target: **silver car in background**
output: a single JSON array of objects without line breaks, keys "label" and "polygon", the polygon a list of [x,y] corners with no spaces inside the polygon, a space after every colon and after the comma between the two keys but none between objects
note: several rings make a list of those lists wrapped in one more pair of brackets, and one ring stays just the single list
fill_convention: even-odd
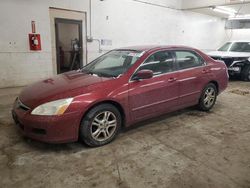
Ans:
[{"label": "silver car in background", "polygon": [[226,64],[228,68],[228,72],[231,78],[232,77],[236,77],[241,79],[245,81],[250,81],[250,41],[232,41],[226,43],[216,51],[214,51],[207,53],[209,56],[216,60],[222,60]]}]

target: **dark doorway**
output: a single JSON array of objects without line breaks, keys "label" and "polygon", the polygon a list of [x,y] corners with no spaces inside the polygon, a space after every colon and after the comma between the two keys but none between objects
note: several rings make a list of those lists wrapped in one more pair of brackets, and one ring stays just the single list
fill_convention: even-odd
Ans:
[{"label": "dark doorway", "polygon": [[82,21],[80,20],[74,20],[58,18],[55,18],[55,26],[56,40],[56,44],[57,72],[58,74],[69,71],[74,70],[76,70],[82,67],[83,65],[82,34]]}]

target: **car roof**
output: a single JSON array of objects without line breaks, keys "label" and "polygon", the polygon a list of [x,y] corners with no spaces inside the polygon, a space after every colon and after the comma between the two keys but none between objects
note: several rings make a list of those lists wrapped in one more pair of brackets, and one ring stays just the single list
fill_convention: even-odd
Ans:
[{"label": "car roof", "polygon": [[153,51],[163,49],[174,49],[178,48],[193,49],[193,48],[187,46],[181,45],[141,45],[139,46],[134,46],[119,48],[116,50],[131,50],[140,51],[144,51],[148,52],[149,51]]}]

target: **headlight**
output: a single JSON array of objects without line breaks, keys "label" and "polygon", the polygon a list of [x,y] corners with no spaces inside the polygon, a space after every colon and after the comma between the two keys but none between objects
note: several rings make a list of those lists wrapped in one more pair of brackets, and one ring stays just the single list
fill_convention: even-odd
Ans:
[{"label": "headlight", "polygon": [[228,70],[235,71],[235,72],[239,72],[240,71],[240,67],[229,67]]},{"label": "headlight", "polygon": [[31,113],[31,114],[36,115],[60,115],[64,113],[73,100],[73,98],[66,98],[68,99],[63,99],[50,102],[43,104],[35,108]]},{"label": "headlight", "polygon": [[249,63],[250,61],[250,56],[248,59]]}]

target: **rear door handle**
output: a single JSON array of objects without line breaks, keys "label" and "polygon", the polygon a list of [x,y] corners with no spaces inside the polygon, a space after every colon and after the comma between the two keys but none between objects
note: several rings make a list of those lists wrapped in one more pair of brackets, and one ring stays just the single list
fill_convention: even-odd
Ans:
[{"label": "rear door handle", "polygon": [[168,82],[174,82],[178,79],[176,78],[170,78],[169,77]]}]

